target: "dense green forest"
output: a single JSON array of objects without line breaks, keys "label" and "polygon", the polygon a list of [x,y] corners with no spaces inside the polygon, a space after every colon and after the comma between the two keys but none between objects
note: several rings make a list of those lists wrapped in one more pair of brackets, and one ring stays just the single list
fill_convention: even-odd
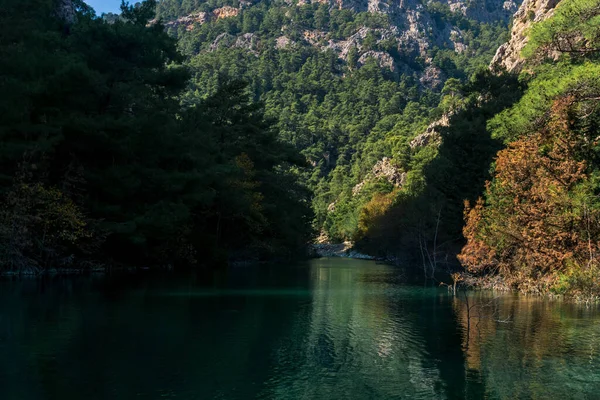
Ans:
[{"label": "dense green forest", "polygon": [[209,96],[182,104],[181,97],[191,76],[176,48],[176,40],[165,33],[161,25],[146,26],[155,13],[156,3],[150,0],[134,7],[123,5],[120,17],[108,24],[82,2],[72,4],[52,0],[6,1],[1,14],[1,61],[0,100],[3,111],[0,121],[2,147],[0,151],[2,207],[0,214],[0,268],[4,271],[36,272],[51,269],[124,265],[165,266],[195,264],[206,260],[223,261],[285,257],[302,250],[310,235],[308,194],[295,177],[305,164],[293,147],[278,138],[261,105],[251,101],[242,82],[225,83]]},{"label": "dense green forest", "polygon": [[[319,240],[334,242],[349,240],[362,252],[398,261],[421,261],[433,276],[438,268],[451,268],[465,243],[459,259],[475,277],[485,276],[491,286],[580,295],[596,291],[598,231],[596,171],[596,61],[598,32],[597,1],[563,0],[552,17],[539,22],[535,3],[518,17],[537,21],[525,33],[529,43],[518,56],[527,61],[520,75],[487,67],[497,47],[507,39],[507,21],[498,11],[492,19],[479,20],[471,14],[454,12],[440,2],[422,3],[422,10],[431,16],[432,30],[420,38],[427,44],[417,52],[389,28],[402,23],[393,13],[365,11],[358,3],[342,1],[341,5],[270,2],[244,3],[216,2],[201,3],[172,0],[159,3],[157,18],[167,21],[168,31],[177,38],[194,78],[184,101],[210,96],[223,82],[244,78],[254,99],[263,102],[282,140],[294,146],[313,166],[301,174],[302,181],[313,191],[314,229],[320,233]],[[460,41],[439,39],[444,28],[460,33]],[[438,79],[435,83],[424,79],[434,70]],[[469,275],[458,279],[475,280]]]},{"label": "dense green forest", "polygon": [[[350,241],[363,251],[389,259],[420,258],[419,247],[433,248],[435,219],[429,217],[442,213],[445,247],[437,247],[436,252],[443,248],[448,262],[460,250],[463,198],[475,199],[481,194],[491,158],[500,144],[490,139],[477,137],[488,118],[515,100],[520,85],[514,80],[496,77],[486,70],[496,48],[508,38],[508,20],[505,13],[495,10],[491,18],[480,20],[453,11],[443,2],[414,3],[415,10],[422,8],[430,19],[424,19],[420,38],[407,42],[397,30],[406,22],[392,12],[371,12],[350,1],[337,8],[328,3],[298,4],[279,1],[263,1],[252,3],[163,0],[158,5],[157,16],[175,36],[192,72],[192,84],[183,101],[190,102],[210,95],[225,82],[242,79],[248,82],[250,95],[265,104],[266,116],[273,119],[280,138],[295,147],[312,166],[301,173],[302,182],[313,192],[314,228],[319,234],[319,240],[331,242]],[[445,149],[444,163],[456,164],[427,167],[438,153],[439,132],[416,140],[431,122],[464,108],[475,109],[481,96],[494,98],[493,104],[485,104],[484,110],[466,111],[475,121],[466,122],[469,132],[459,132],[452,149]],[[454,180],[424,194],[428,174],[452,175]],[[389,207],[409,214],[410,218],[395,214],[388,219]],[[441,36],[446,31],[455,32],[461,39]],[[463,171],[465,151],[470,167]]]},{"label": "dense green forest", "polygon": [[[8,2],[2,16],[2,103],[5,110],[0,125],[4,145],[0,157],[2,164],[1,265],[5,272],[120,265],[168,266],[201,262],[274,259],[298,254],[318,233],[323,240],[370,241],[378,201],[400,193],[421,193],[424,166],[437,151],[410,143],[431,122],[466,101],[459,88],[472,72],[485,67],[496,48],[506,37],[507,13],[480,21],[452,11],[444,3],[428,3],[426,25],[418,38],[402,44],[396,15],[315,4],[162,1],[123,5],[121,14],[98,15],[81,1],[30,0]],[[372,251],[380,254],[399,247],[387,242]],[[432,30],[458,28],[446,38]],[[322,47],[328,40],[336,42],[335,50]]]},{"label": "dense green forest", "polygon": [[597,398],[600,379],[600,9],[600,0],[142,0],[132,4],[122,0],[119,13],[99,13],[85,2],[114,11],[108,0],[3,0],[0,9],[0,382],[0,399],[38,400],[123,399],[312,399],[316,400],[391,399],[528,399]]}]

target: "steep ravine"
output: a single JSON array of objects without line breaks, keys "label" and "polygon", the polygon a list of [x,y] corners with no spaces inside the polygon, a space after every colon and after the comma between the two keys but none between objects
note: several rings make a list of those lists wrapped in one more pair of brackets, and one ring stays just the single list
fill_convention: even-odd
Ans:
[{"label": "steep ravine", "polygon": [[312,204],[315,215],[313,225],[323,241],[338,243],[356,241],[367,234],[372,220],[366,220],[363,211],[370,207],[375,213],[393,203],[393,196],[414,196],[422,178],[418,176],[441,142],[440,132],[444,130],[457,106],[452,99],[461,100],[455,88],[467,82],[474,72],[487,67],[499,45],[508,38],[508,23],[521,2],[496,0],[486,1],[421,1],[417,0],[389,1],[328,0],[316,1],[219,1],[208,3],[162,0],[159,5],[157,17],[178,40],[194,77],[188,99],[209,95],[224,82],[237,79],[246,80],[255,99],[266,104],[266,115],[276,121],[275,127],[281,139],[296,147],[311,166],[300,178],[314,194]]}]

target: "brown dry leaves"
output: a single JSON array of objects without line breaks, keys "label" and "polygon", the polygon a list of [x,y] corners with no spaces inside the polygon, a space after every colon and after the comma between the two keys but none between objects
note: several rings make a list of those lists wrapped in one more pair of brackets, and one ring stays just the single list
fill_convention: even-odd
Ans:
[{"label": "brown dry leaves", "polygon": [[574,188],[586,179],[586,163],[577,159],[577,152],[582,143],[582,138],[571,129],[569,114],[573,101],[569,96],[555,102],[552,109],[552,115],[543,129],[510,144],[508,148],[499,152],[497,157],[494,181],[487,184],[486,202],[480,199],[471,209],[466,203],[464,235],[468,242],[458,257],[470,272],[499,273],[520,289],[545,276],[552,283],[561,273],[574,266],[581,266],[593,259],[598,247],[599,232],[597,228],[590,229],[590,220],[598,221],[598,216],[574,198]]}]

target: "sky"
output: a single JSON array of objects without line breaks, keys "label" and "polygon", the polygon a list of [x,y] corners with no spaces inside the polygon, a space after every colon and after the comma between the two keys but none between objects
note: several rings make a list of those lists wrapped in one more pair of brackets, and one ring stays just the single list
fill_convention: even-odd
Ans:
[{"label": "sky", "polygon": [[[92,6],[95,10],[97,15],[101,15],[102,13],[113,12],[120,12],[121,0],[84,0],[88,5]],[[135,3],[135,1],[129,1],[131,4]]]}]

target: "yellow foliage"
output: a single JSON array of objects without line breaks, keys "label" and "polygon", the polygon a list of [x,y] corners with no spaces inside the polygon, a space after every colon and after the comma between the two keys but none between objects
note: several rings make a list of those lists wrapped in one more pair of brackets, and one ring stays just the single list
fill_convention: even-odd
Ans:
[{"label": "yellow foliage", "polygon": [[77,244],[81,240],[92,236],[91,230],[88,228],[85,217],[75,203],[56,188],[47,188],[39,183],[17,183],[5,197],[0,208],[0,269],[17,270],[35,270],[46,267],[53,259],[70,256],[63,253],[64,249]]},{"label": "yellow foliage", "polygon": [[377,220],[385,215],[389,210],[393,204],[399,189],[396,189],[388,194],[376,193],[366,205],[361,209],[358,224],[358,236],[363,237],[372,227],[376,225]]}]

